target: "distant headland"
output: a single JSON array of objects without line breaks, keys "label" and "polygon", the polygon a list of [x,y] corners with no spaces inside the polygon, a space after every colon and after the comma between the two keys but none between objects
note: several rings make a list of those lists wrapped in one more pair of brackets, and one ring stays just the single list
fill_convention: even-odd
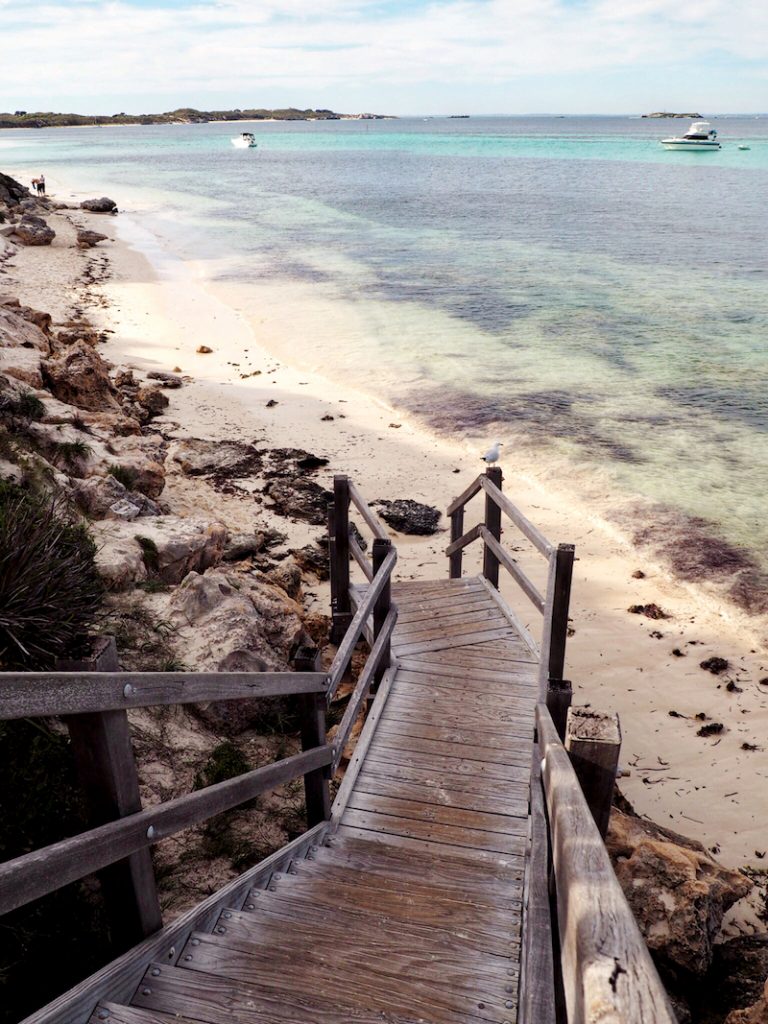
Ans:
[{"label": "distant headland", "polygon": [[261,108],[251,109],[236,109],[220,111],[202,111],[192,108],[180,108],[166,113],[133,115],[123,112],[112,115],[86,115],[70,113],[37,112],[17,111],[13,113],[0,113],[0,128],[37,128],[83,126],[176,124],[190,124],[218,122],[273,120],[282,121],[367,120],[389,119],[390,116],[370,113],[344,114],[327,109],[300,109],[296,108],[270,109]]},{"label": "distant headland", "polygon": [[658,119],[663,118],[673,118],[694,119],[703,117],[700,113],[687,113],[665,112],[655,112],[647,114],[643,114],[642,118],[654,118]]}]

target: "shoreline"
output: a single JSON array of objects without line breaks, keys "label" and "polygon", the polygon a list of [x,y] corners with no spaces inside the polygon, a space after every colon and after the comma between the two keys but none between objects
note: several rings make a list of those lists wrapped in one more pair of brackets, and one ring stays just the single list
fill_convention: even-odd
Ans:
[{"label": "shoreline", "polygon": [[[753,791],[754,781],[768,772],[765,753],[741,751],[742,741],[759,745],[768,724],[768,689],[757,682],[768,674],[768,661],[758,655],[756,639],[745,636],[743,621],[728,621],[693,585],[674,581],[616,527],[599,519],[582,500],[503,463],[506,492],[552,540],[576,543],[577,555],[572,609],[575,631],[566,654],[575,702],[619,711],[624,738],[621,764],[632,772],[620,788],[642,814],[719,849],[719,859],[733,866],[756,865],[755,851],[762,849],[768,792]],[[171,371],[177,366],[193,380],[171,395],[170,409],[155,423],[178,436],[267,441],[273,446],[304,447],[330,459],[330,471],[350,473],[367,499],[408,497],[444,508],[481,468],[474,444],[432,434],[416,421],[349,386],[282,363],[258,342],[246,318],[220,299],[193,266],[165,252],[136,216],[122,214],[119,219],[91,217],[91,223],[116,229],[116,241],[93,252],[109,256],[110,278],[95,286],[108,305],[88,312],[100,326],[114,332],[99,351],[115,364]],[[397,537],[400,578],[446,574],[444,531],[430,538]],[[168,499],[180,514],[200,508],[201,493],[173,475],[168,480]],[[269,517],[269,509],[240,498],[226,499],[226,517],[253,526],[256,517]],[[695,715],[702,712],[727,727],[715,740],[697,737]],[[657,603],[673,617],[659,622],[628,613],[629,605]],[[711,656],[726,657],[734,670],[717,678],[698,666]],[[34,306],[48,308],[46,293],[29,280],[18,289]],[[513,605],[538,634],[537,613],[516,601]],[[299,537],[308,538],[322,531],[300,522],[289,528]],[[225,496],[210,492],[210,509],[220,506]],[[327,604],[325,587],[317,587],[318,608]],[[200,343],[215,350],[209,355],[195,354]],[[520,562],[528,570],[535,564],[522,552]],[[467,569],[475,572],[476,554],[467,558]],[[728,678],[736,680],[739,692],[724,687]],[[517,543],[508,529],[506,543]]]}]

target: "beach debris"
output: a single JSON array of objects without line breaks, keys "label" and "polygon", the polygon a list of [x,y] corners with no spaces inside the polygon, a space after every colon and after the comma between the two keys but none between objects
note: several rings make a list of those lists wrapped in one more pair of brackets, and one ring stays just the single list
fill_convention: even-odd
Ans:
[{"label": "beach debris", "polygon": [[299,469],[310,471],[329,465],[329,459],[324,457],[320,457],[310,453],[305,456],[298,459],[296,464]]},{"label": "beach debris", "polygon": [[699,667],[715,675],[718,675],[730,668],[728,660],[717,656],[713,656],[701,662]]},{"label": "beach debris", "polygon": [[396,429],[400,429],[402,425],[403,424],[392,422],[391,422],[387,425],[391,428]]},{"label": "beach debris", "polygon": [[729,692],[740,693],[744,690],[733,680],[729,680],[726,686],[726,690]]},{"label": "beach debris", "polygon": [[697,730],[697,736],[706,737],[723,733],[725,728],[723,724],[718,722],[710,722]]},{"label": "beach debris", "polygon": [[758,680],[758,685],[768,686],[768,677],[765,677]]},{"label": "beach debris", "polygon": [[317,525],[326,525],[328,504],[333,501],[333,493],[307,477],[301,476],[290,479],[270,479],[263,492],[273,501],[274,512],[286,518],[302,520]]},{"label": "beach debris", "polygon": [[76,243],[78,248],[86,249],[91,248],[103,241],[109,240],[108,236],[101,233],[86,229],[77,229]]},{"label": "beach debris", "polygon": [[213,349],[206,345],[202,344],[197,347],[196,352],[198,354],[211,354],[213,351]]},{"label": "beach debris", "polygon": [[325,414],[325,415],[321,417],[321,421],[325,421],[326,422],[335,420],[334,416],[330,414]]},{"label": "beach debris", "polygon": [[302,572],[310,574],[316,577],[319,582],[329,579],[329,559],[327,547],[327,538],[323,538],[326,542],[325,547],[319,542],[307,545],[292,552],[294,560]]},{"label": "beach debris", "polygon": [[108,197],[102,197],[85,200],[80,203],[80,208],[91,212],[116,214],[118,210],[116,202]]},{"label": "beach debris", "polygon": [[638,579],[642,579],[646,578],[645,572],[637,568],[632,574],[632,578]]},{"label": "beach debris", "polygon": [[758,745],[750,743],[745,741],[741,745],[741,749],[745,751],[756,751],[762,749]]},{"label": "beach debris", "polygon": [[686,657],[687,655],[682,651],[678,648],[674,648],[671,652],[673,656],[680,658],[681,657]]},{"label": "beach debris", "polygon": [[274,399],[271,399],[267,401],[266,406],[268,408],[272,408],[278,405],[278,401]]},{"label": "beach debris", "polygon": [[687,718],[689,717],[675,710],[669,710],[668,713],[669,717],[678,718]]},{"label": "beach debris", "polygon": [[160,386],[169,389],[177,389],[181,387],[183,382],[181,378],[175,374],[162,371],[150,371],[147,375],[148,379],[157,380],[160,384]]},{"label": "beach debris", "polygon": [[630,613],[642,615],[648,618],[656,620],[666,619],[670,618],[669,614],[665,612],[656,603],[649,603],[644,605],[640,604],[631,605],[628,609]]},{"label": "beach debris", "polygon": [[379,499],[371,503],[380,509],[382,518],[394,529],[401,533],[416,535],[431,535],[437,532],[441,513],[439,509],[410,499],[399,499],[393,500]]}]

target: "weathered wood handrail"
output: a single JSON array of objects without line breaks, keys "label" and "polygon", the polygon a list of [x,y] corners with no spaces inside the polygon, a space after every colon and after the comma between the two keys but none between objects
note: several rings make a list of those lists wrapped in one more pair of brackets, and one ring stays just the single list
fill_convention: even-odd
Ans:
[{"label": "weathered wood handrail", "polygon": [[593,1024],[609,1020],[627,1024],[676,1024],[676,1018],[642,936],[620,886],[573,767],[545,705],[538,704],[536,714],[539,747],[542,757],[542,779],[549,820],[564,991],[568,1024]]},{"label": "weathered wood handrail", "polygon": [[125,817],[32,852],[0,865],[0,914],[6,913],[119,860],[138,850],[156,843],[164,838],[241,804],[292,779],[332,763],[333,749],[326,744],[165,803]]},{"label": "weathered wood handrail", "polygon": [[479,533],[485,544],[494,554],[499,561],[520,586],[523,591],[540,613],[544,614],[545,606],[545,600],[533,583],[517,563],[503,548],[484,525],[480,524]]},{"label": "weathered wood handrail", "polygon": [[481,487],[492,500],[511,521],[537,549],[545,558],[549,558],[554,547],[541,532],[504,494],[487,475],[482,475],[478,478]]},{"label": "weathered wood handrail", "polygon": [[331,681],[325,672],[230,672],[208,673],[176,672],[72,672],[0,673],[0,720],[98,712],[110,710],[246,698],[327,692]]},{"label": "weathered wood handrail", "polygon": [[375,537],[384,540],[388,540],[389,536],[386,529],[371,509],[352,480],[348,480],[349,497],[351,502],[356,508],[367,525]]},{"label": "weathered wood handrail", "polygon": [[330,682],[328,693],[329,700],[333,697],[346,671],[357,643],[363,631],[364,625],[373,612],[377,601],[388,584],[397,559],[397,552],[393,547],[387,555],[372,580],[363,599],[362,599],[342,640],[329,670]]},{"label": "weathered wood handrail", "polygon": [[397,620],[397,608],[392,606],[379,634],[374,642],[365,665],[357,681],[346,708],[333,742],[334,752],[332,767],[334,773],[342,758],[344,750],[355,722],[375,680],[377,670],[386,659],[390,642]]},{"label": "weathered wood handrail", "polygon": [[358,565],[369,582],[373,579],[374,571],[363,550],[354,535],[350,533],[348,542],[350,553]]}]

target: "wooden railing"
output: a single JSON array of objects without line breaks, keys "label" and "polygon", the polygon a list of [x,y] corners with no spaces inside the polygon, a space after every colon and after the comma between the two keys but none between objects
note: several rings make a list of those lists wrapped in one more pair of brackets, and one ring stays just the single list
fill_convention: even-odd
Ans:
[{"label": "wooden railing", "polygon": [[[560,725],[561,716],[557,709],[559,692],[568,691],[570,685],[563,678],[570,595],[575,550],[572,544],[553,545],[541,532],[502,492],[502,470],[491,466],[473,482],[446,510],[451,522],[450,543],[446,550],[449,561],[449,578],[461,578],[463,550],[477,539],[483,541],[483,575],[493,588],[498,589],[500,564],[506,569],[543,618],[543,627],[540,648],[540,696],[547,699]],[[501,520],[502,512],[548,562],[547,592],[543,595],[521,566],[501,545]],[[464,533],[464,514],[467,503],[482,491],[485,495],[485,520]]]},{"label": "wooden railing", "polygon": [[531,806],[533,864],[529,873],[520,1015],[520,1024],[552,1024],[555,1020],[574,1024],[594,1024],[608,1020],[623,1024],[676,1024],[676,1018],[645,943],[617,879],[595,819],[595,806],[589,804],[573,758],[563,744],[547,707],[539,703],[536,710],[537,748]]},{"label": "wooden railing", "polygon": [[[397,609],[391,598],[391,578],[397,559],[397,553],[385,529],[351,480],[342,474],[334,477],[334,501],[328,508],[328,531],[331,578],[331,598],[333,619],[332,636],[342,636],[330,672],[329,699],[333,696],[348,668],[355,647],[364,631],[369,636],[371,648],[365,667],[359,676],[334,740],[333,769],[337,768],[347,741],[364,703],[375,689],[391,663],[391,639],[397,620]],[[350,506],[354,506],[373,535],[371,563],[367,558],[351,527],[349,516]],[[350,574],[350,557],[358,564],[369,584],[360,597],[351,586]],[[372,629],[366,626],[372,617]]]},{"label": "wooden railing", "polygon": [[[293,659],[297,671],[248,673],[120,672],[114,640],[99,638],[89,661],[62,663],[56,672],[0,673],[0,720],[61,715],[68,728],[78,773],[89,806],[90,830],[0,864],[0,916],[94,872],[99,872],[115,945],[126,948],[161,929],[162,921],[149,848],[163,839],[253,799],[257,795],[303,776],[308,830],[331,820],[330,781],[340,762],[352,728],[365,703],[391,662],[390,643],[398,612],[391,601],[391,576],[398,556],[381,525],[347,478],[337,478],[337,493],[347,498],[336,502],[330,521],[345,525],[342,541],[332,530],[330,550],[335,632],[344,624],[329,672],[320,671],[318,651],[302,647]],[[131,746],[127,709],[270,696],[295,696],[301,703],[301,738],[302,752],[152,808],[142,809],[137,770]],[[347,520],[350,499],[374,533],[373,562],[366,573],[370,583],[352,615],[348,559],[354,556]],[[350,666],[351,658],[363,634],[370,636],[371,648],[332,744],[326,738],[326,708]],[[337,590],[342,580],[346,592]]]}]

